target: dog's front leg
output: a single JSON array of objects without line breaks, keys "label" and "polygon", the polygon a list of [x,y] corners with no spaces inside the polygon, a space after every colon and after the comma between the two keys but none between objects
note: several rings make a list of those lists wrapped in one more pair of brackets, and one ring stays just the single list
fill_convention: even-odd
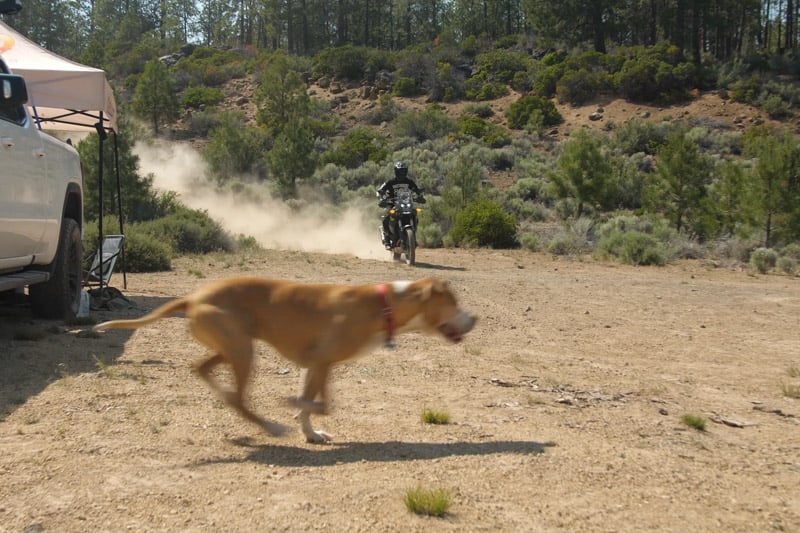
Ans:
[{"label": "dog's front leg", "polygon": [[[301,410],[295,417],[300,421],[302,430],[308,442],[313,443],[325,443],[332,440],[332,436],[323,431],[315,431],[310,421],[310,413],[327,413],[327,380],[330,368],[328,365],[312,366],[305,371],[303,389],[300,397],[291,400],[293,404]],[[314,401],[319,397],[321,401]]]}]

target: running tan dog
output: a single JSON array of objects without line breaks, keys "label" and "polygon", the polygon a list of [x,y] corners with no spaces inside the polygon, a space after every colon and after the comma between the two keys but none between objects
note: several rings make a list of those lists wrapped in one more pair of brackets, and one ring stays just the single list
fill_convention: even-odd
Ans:
[{"label": "running tan dog", "polygon": [[[135,329],[176,313],[185,313],[191,332],[198,341],[212,350],[214,354],[195,365],[199,375],[245,418],[259,425],[271,435],[282,435],[286,430],[286,426],[260,418],[247,407],[245,393],[252,367],[254,338],[266,341],[285,357],[306,369],[301,396],[290,400],[300,411],[297,416],[307,440],[316,443],[328,442],[331,437],[324,432],[314,430],[310,422],[310,413],[325,414],[327,409],[327,379],[332,367],[384,342],[390,344],[395,334],[416,331],[432,334],[437,332],[452,342],[459,342],[474,326],[476,318],[458,307],[456,299],[447,282],[435,279],[356,286],[325,284],[307,284],[249,277],[237,277],[214,282],[185,297],[167,303],[139,319],[109,321],[94,326],[95,331],[111,329]],[[212,369],[223,361],[231,364],[235,385],[234,390],[224,390],[211,376]]]}]

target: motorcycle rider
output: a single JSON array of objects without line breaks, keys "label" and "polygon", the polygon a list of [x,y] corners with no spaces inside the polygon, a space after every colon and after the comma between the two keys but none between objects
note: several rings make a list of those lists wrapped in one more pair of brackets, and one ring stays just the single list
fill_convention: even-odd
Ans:
[{"label": "motorcycle rider", "polygon": [[[419,203],[425,203],[422,189],[419,188],[414,180],[409,177],[407,163],[403,161],[398,161],[394,163],[394,177],[381,185],[375,194],[380,198],[379,205],[382,207],[391,207],[398,191],[405,188],[410,189],[417,197],[416,201]],[[390,224],[388,208],[383,216],[382,221],[381,233],[383,244],[387,250],[391,250],[391,244],[389,222]]]}]

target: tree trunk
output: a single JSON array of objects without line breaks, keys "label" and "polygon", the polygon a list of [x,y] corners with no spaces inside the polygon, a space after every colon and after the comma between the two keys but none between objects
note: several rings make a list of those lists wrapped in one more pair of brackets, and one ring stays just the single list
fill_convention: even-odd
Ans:
[{"label": "tree trunk", "polygon": [[603,19],[603,5],[599,2],[593,2],[591,5],[591,18],[592,30],[594,38],[594,50],[599,53],[604,54],[606,53],[606,47],[605,40],[606,36],[605,29],[605,23]]},{"label": "tree trunk", "polygon": [[692,10],[692,55],[693,61],[696,65],[700,65],[701,61],[702,43],[701,18],[701,7],[697,5],[701,3],[696,1]]}]

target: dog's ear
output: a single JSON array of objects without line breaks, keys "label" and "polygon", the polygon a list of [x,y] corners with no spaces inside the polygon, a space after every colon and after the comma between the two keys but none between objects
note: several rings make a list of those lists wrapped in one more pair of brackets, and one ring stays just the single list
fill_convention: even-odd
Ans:
[{"label": "dog's ear", "polygon": [[435,280],[428,278],[419,279],[411,283],[408,289],[402,293],[404,295],[416,301],[427,301],[431,296]]},{"label": "dog's ear", "polygon": [[415,282],[415,293],[422,301],[426,301],[430,299],[434,293],[442,294],[449,291],[449,283],[445,280],[434,278],[426,278]]},{"label": "dog's ear", "polygon": [[449,281],[442,279],[433,279],[432,290],[439,293],[444,293],[449,291]]}]

